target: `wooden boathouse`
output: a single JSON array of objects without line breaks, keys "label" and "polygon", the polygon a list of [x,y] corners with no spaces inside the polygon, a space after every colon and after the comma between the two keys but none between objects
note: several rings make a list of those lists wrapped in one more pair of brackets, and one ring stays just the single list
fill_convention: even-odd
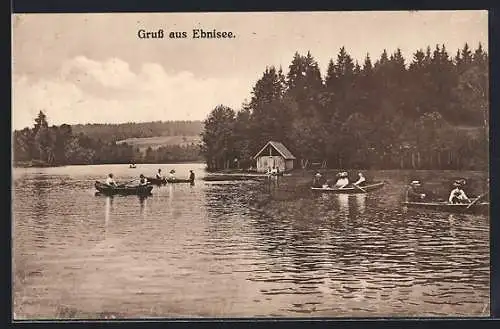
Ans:
[{"label": "wooden boathouse", "polygon": [[275,141],[270,141],[253,157],[256,161],[257,171],[260,172],[265,172],[270,169],[277,168],[282,172],[292,170],[294,167],[294,162],[296,159],[293,155],[282,143]]}]

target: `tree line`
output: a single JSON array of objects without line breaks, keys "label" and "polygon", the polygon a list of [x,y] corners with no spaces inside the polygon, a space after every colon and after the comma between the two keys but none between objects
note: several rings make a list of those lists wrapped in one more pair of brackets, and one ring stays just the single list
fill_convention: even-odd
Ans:
[{"label": "tree line", "polygon": [[[15,165],[49,166],[83,164],[109,164],[132,163],[151,163],[197,161],[201,160],[199,145],[192,144],[188,145],[168,145],[156,149],[148,148],[144,153],[138,148],[126,143],[117,143],[113,140],[109,141],[104,141],[99,138],[90,137],[82,132],[75,133],[72,126],[65,124],[58,126],[54,125],[49,126],[46,115],[40,111],[32,128],[27,127],[21,130],[14,131],[13,138],[13,153]],[[133,136],[127,135],[127,139]]]},{"label": "tree line", "polygon": [[310,51],[305,55],[295,54],[285,75],[281,67],[268,66],[253,88],[251,99],[237,111],[224,105],[216,106],[204,122],[203,140],[203,153],[209,169],[213,170],[231,167],[236,157],[240,164],[252,165],[252,156],[269,140],[282,141],[299,160],[303,167],[320,162],[332,168],[427,169],[470,169],[485,170],[488,166],[488,99],[488,55],[480,43],[474,51],[467,43],[451,57],[444,44],[417,50],[407,64],[399,48],[389,55],[385,49],[374,63],[368,53],[360,66],[342,46],[335,60],[331,59],[324,77]]},{"label": "tree line", "polygon": [[161,136],[198,136],[203,129],[203,125],[201,121],[154,121],[156,122],[134,123],[135,122],[116,124],[81,124],[73,125],[72,129],[75,134],[79,134],[82,133],[86,135],[102,141],[108,142],[124,140],[130,138],[141,138]]}]

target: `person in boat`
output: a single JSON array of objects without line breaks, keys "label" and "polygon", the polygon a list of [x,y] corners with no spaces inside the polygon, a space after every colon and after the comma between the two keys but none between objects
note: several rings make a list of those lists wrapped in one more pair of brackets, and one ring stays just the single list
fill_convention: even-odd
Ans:
[{"label": "person in boat", "polygon": [[193,171],[194,170],[190,170],[190,174],[189,179],[191,183],[193,183],[195,179],[195,175]]},{"label": "person in boat", "polygon": [[423,191],[421,182],[418,180],[413,180],[410,184],[407,190],[406,197],[407,197],[407,201],[412,202],[423,202],[425,199],[427,195]]},{"label": "person in boat", "polygon": [[360,171],[358,174],[358,180],[352,184],[354,185],[361,186],[365,185],[366,181],[366,179],[362,173]]},{"label": "person in boat", "polygon": [[452,204],[457,204],[470,203],[471,201],[464,192],[463,187],[466,183],[466,181],[462,179],[460,180],[456,180],[453,184],[454,188],[450,193],[448,202]]},{"label": "person in boat", "polygon": [[333,187],[339,189],[341,189],[349,185],[348,173],[346,172],[342,172],[338,174],[338,178],[336,182]]},{"label": "person in boat", "polygon": [[142,174],[140,174],[139,183],[140,186],[148,185],[149,183],[145,176]]},{"label": "person in boat", "polygon": [[117,187],[117,185],[113,177],[114,177],[112,173],[110,173],[107,178],[105,182],[105,184],[109,185],[110,186]]},{"label": "person in boat", "polygon": [[326,182],[325,178],[323,177],[319,171],[314,175],[313,183],[313,187],[323,187],[323,186]]},{"label": "person in boat", "polygon": [[163,180],[163,176],[161,172],[161,169],[158,169],[158,172],[156,174],[156,178],[161,180],[162,178]]},{"label": "person in boat", "polygon": [[173,168],[169,173],[168,180],[175,180],[175,171]]}]

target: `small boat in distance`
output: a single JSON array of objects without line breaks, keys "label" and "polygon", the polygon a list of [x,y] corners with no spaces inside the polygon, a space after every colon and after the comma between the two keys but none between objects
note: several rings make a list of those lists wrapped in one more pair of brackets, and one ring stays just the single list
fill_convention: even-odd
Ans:
[{"label": "small boat in distance", "polygon": [[151,195],[151,190],[152,192],[153,186],[149,185],[125,186],[121,186],[113,187],[98,181],[95,182],[95,187],[98,193],[109,196],[110,195],[133,195],[146,196]]},{"label": "small boat in distance", "polygon": [[364,193],[376,190],[381,188],[384,186],[385,182],[381,181],[382,182],[375,182],[364,185],[359,187],[351,186],[343,188],[325,187],[311,187],[312,191],[319,192],[325,192],[341,194],[353,194]]},{"label": "small boat in distance", "polygon": [[468,203],[460,204],[455,204],[444,201],[428,202],[414,202],[404,201],[403,206],[414,208],[418,208],[431,210],[458,213],[484,214],[489,214],[490,204],[489,202],[480,202],[472,204],[466,204]]},{"label": "small boat in distance", "polygon": [[136,168],[136,165],[134,164],[130,164],[129,167],[129,168],[133,169]]}]

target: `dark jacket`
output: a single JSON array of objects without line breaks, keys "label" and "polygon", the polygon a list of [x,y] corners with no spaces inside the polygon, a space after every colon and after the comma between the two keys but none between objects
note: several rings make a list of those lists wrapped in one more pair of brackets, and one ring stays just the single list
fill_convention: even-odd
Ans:
[{"label": "dark jacket", "polygon": [[409,186],[407,190],[407,195],[406,193],[407,198],[407,201],[414,202],[423,201],[422,194],[424,194],[424,193],[421,188],[412,186]]}]

